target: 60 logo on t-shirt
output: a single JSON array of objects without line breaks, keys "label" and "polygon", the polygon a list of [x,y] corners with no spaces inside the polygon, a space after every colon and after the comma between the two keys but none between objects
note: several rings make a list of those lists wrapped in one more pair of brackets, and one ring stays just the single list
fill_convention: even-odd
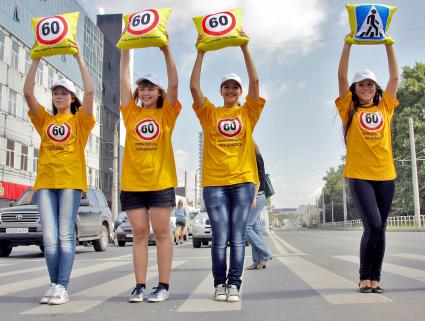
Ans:
[{"label": "60 logo on t-shirt", "polygon": [[67,141],[71,134],[71,127],[66,123],[65,123],[61,125],[51,124],[47,127],[47,135],[50,139],[51,140],[57,143],[61,143]]},{"label": "60 logo on t-shirt", "polygon": [[66,20],[61,16],[54,16],[52,17],[48,17],[39,21],[36,28],[36,35],[37,39],[41,44],[46,45],[53,45],[61,42],[68,32],[68,25]]},{"label": "60 logo on t-shirt", "polygon": [[148,10],[141,12],[136,13],[130,16],[128,26],[128,33],[135,35],[141,35],[149,32],[156,28],[159,22],[159,14],[156,10],[152,9],[153,10]]},{"label": "60 logo on t-shirt", "polygon": [[238,135],[242,130],[242,123],[240,119],[238,118],[227,118],[218,121],[218,131],[223,135],[227,137],[234,137]]},{"label": "60 logo on t-shirt", "polygon": [[158,123],[153,119],[144,119],[137,124],[135,128],[136,134],[143,140],[153,140],[159,136],[160,132],[160,127]]},{"label": "60 logo on t-shirt", "polygon": [[384,122],[384,118],[382,114],[378,111],[376,112],[361,112],[359,116],[359,120],[361,127],[365,130],[372,132],[378,131],[383,128]]},{"label": "60 logo on t-shirt", "polygon": [[230,12],[222,12],[215,14],[209,15],[204,18],[202,22],[202,28],[204,32],[208,35],[213,36],[221,36],[231,32],[235,28],[236,24],[236,19],[234,15]]}]

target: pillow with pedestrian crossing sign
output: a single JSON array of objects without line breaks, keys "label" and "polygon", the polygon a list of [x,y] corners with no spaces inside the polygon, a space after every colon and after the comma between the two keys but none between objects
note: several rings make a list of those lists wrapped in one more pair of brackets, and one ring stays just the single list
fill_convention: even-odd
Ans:
[{"label": "pillow with pedestrian crossing sign", "polygon": [[393,16],[397,8],[393,6],[374,4],[345,4],[348,11],[350,28],[351,32],[350,34],[346,36],[346,42],[352,44],[393,44],[394,40],[387,34]]},{"label": "pillow with pedestrian crossing sign", "polygon": [[194,17],[193,20],[196,26],[198,33],[198,39],[196,45],[197,51],[206,51],[217,50],[231,46],[239,46],[248,43],[249,39],[242,29],[242,9],[234,9],[231,10],[204,16]]},{"label": "pillow with pedestrian crossing sign", "polygon": [[168,37],[166,27],[167,21],[171,13],[171,8],[165,8],[161,9],[151,9],[122,16],[125,24],[125,28],[116,46],[120,49],[128,49],[150,47],[165,47],[168,43]]},{"label": "pillow with pedestrian crossing sign", "polygon": [[36,41],[30,53],[31,59],[39,59],[42,57],[55,55],[70,54],[74,55],[77,54],[77,49],[72,42],[76,40],[76,31],[80,12],[73,12],[54,16],[33,18],[32,23],[34,29]]}]

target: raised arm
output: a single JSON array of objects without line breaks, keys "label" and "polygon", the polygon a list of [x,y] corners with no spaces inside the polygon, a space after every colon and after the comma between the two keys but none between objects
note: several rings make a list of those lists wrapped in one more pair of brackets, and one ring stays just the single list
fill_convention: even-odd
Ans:
[{"label": "raised arm", "polygon": [[205,98],[202,92],[200,85],[201,70],[202,68],[203,58],[205,53],[201,51],[198,51],[198,52],[194,66],[192,72],[190,82],[190,88],[191,92],[194,102],[195,107],[197,108],[201,106],[205,103]]},{"label": "raised arm", "polygon": [[28,106],[30,111],[33,115],[36,115],[38,111],[39,107],[39,103],[36,98],[34,94],[35,79],[37,70],[40,62],[40,60],[33,60],[31,64],[27,75],[25,81],[23,89],[24,95]]},{"label": "raised arm", "polygon": [[171,51],[170,51],[168,46],[160,48],[164,55],[166,63],[167,73],[168,79],[167,98],[171,106],[174,107],[177,101],[178,97],[178,76],[176,67]]},{"label": "raised arm", "polygon": [[342,51],[339,63],[338,72],[339,95],[340,98],[342,98],[346,95],[349,90],[348,73],[349,56],[350,54],[351,44],[345,43]]},{"label": "raised arm", "polygon": [[261,97],[260,96],[259,83],[259,78],[252,58],[250,53],[248,49],[248,44],[245,44],[241,46],[247,70],[249,81],[248,96],[249,96],[255,100],[256,100]]},{"label": "raised arm", "polygon": [[129,50],[121,50],[120,69],[120,96],[121,106],[125,107],[125,105],[126,107],[132,98],[131,85],[130,64],[130,54]]},{"label": "raised arm", "polygon": [[389,74],[389,80],[387,84],[386,90],[389,95],[393,98],[397,97],[396,96],[397,89],[399,78],[398,66],[394,50],[393,45],[385,45],[386,49],[388,62]]}]

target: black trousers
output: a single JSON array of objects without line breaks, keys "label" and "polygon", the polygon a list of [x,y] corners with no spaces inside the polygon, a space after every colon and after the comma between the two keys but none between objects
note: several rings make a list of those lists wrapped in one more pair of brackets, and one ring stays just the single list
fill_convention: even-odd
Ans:
[{"label": "black trousers", "polygon": [[373,181],[357,179],[349,179],[349,185],[354,204],[362,219],[364,229],[360,246],[360,267],[359,272],[360,276],[360,280],[366,280],[379,281],[381,277],[382,264],[385,252],[385,234],[387,219],[389,215],[394,194],[395,184],[394,180],[386,181]]}]

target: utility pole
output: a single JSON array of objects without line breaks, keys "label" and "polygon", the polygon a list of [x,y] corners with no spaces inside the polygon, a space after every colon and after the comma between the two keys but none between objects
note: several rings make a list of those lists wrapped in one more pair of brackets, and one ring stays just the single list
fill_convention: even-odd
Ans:
[{"label": "utility pole", "polygon": [[184,184],[184,196],[187,200],[187,172],[185,169]]},{"label": "utility pole", "polygon": [[323,211],[323,223],[326,223],[326,209],[325,205],[324,192],[324,187],[322,190],[322,203],[323,207],[322,205]]},{"label": "utility pole", "polygon": [[411,154],[412,179],[413,185],[414,203],[414,207],[415,225],[417,228],[421,228],[420,211],[419,188],[418,180],[417,165],[416,154],[414,133],[413,118],[409,116],[409,135]]},{"label": "utility pole", "polygon": [[342,185],[343,191],[343,207],[344,221],[346,221],[348,220],[347,207],[347,203],[346,190],[345,183],[345,179],[343,176],[343,181]]},{"label": "utility pole", "polygon": [[198,207],[198,172],[199,168],[198,168],[195,173],[195,209],[199,208]]},{"label": "utility pole", "polygon": [[332,198],[331,203],[331,219],[333,223],[334,221],[334,203]]}]

